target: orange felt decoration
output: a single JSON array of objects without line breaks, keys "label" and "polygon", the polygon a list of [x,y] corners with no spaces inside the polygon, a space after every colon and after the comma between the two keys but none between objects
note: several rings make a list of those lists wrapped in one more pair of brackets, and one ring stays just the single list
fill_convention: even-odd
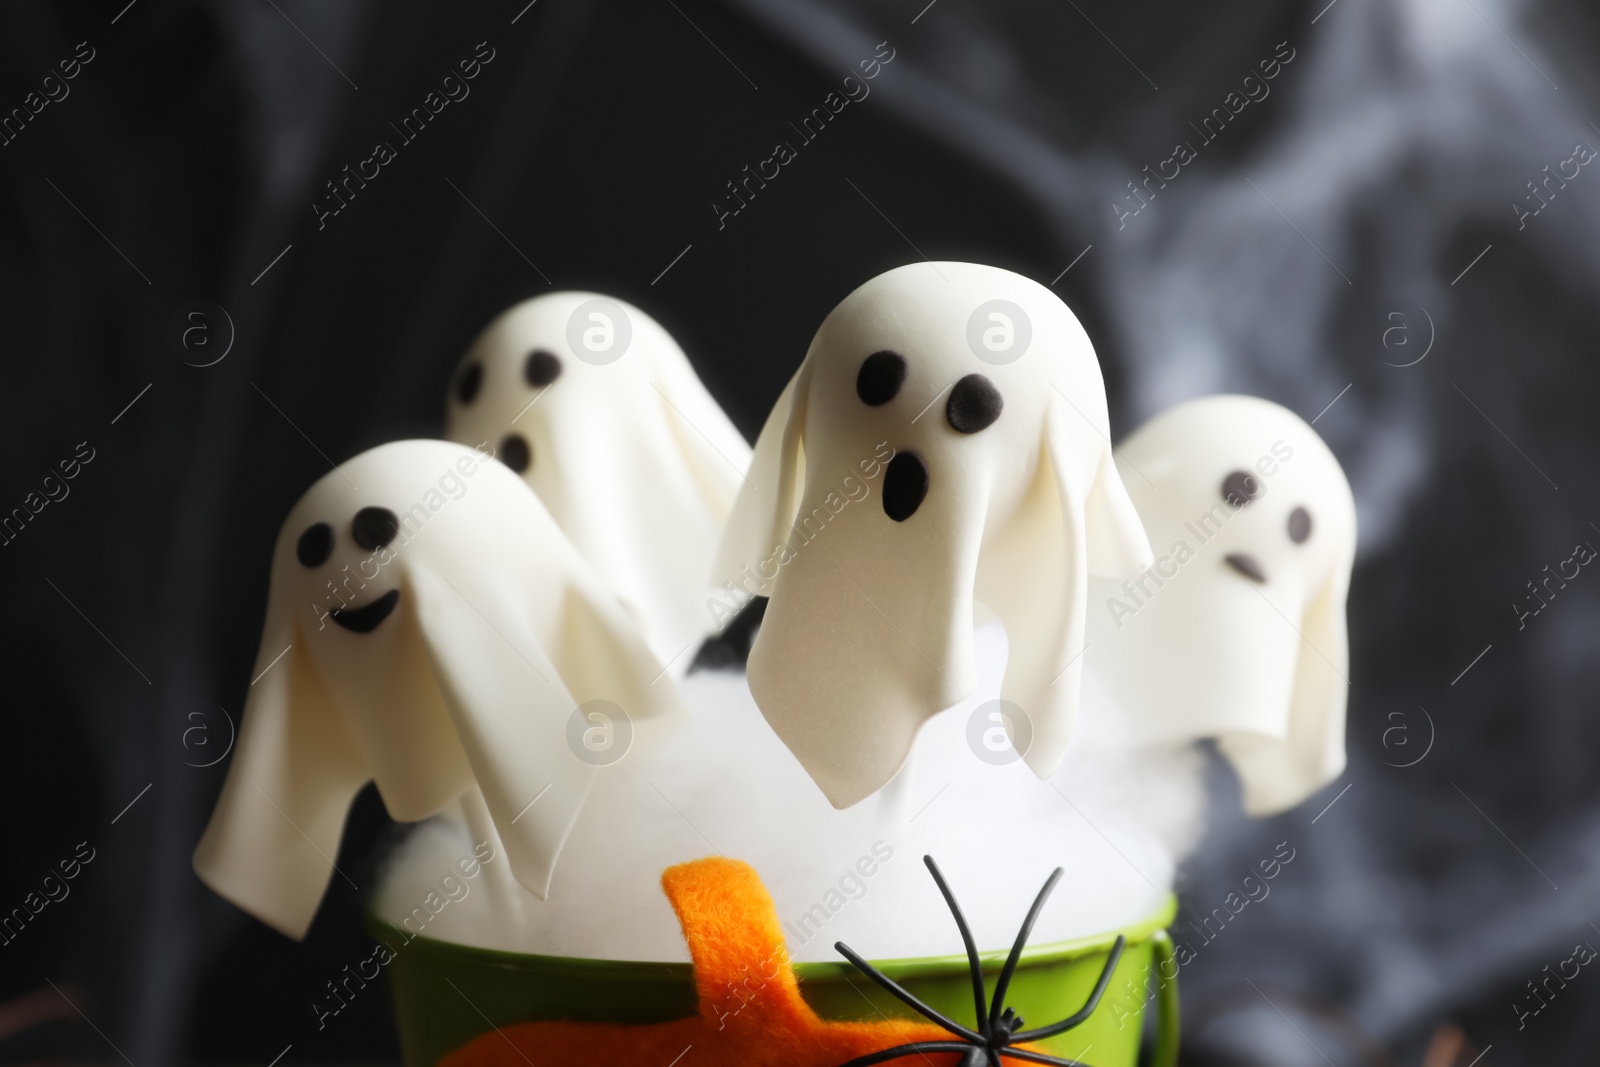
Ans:
[{"label": "orange felt decoration", "polygon": [[[517,1024],[479,1036],[442,1059],[439,1067],[549,1067],[560,1064],[593,1064],[602,1067],[664,1067],[681,1059],[682,1067],[836,1067],[853,1058],[910,1042],[951,1040],[950,1033],[923,1021],[832,1022],[821,1019],[801,997],[772,901],[750,865],[725,858],[707,858],[666,869],[661,883],[679,918],[692,959],[699,1002],[698,1015],[664,1023],[643,1025],[542,1021]],[[961,1052],[930,1052],[911,1057],[930,1067],[954,1067],[965,1059]],[[1022,1063],[1005,1055],[1007,1064]]]}]

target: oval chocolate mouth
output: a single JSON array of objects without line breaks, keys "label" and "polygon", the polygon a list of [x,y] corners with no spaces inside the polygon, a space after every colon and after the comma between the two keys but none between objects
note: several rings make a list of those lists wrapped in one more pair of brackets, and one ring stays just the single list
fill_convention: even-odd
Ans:
[{"label": "oval chocolate mouth", "polygon": [[349,631],[357,633],[367,633],[372,631],[390,615],[399,600],[400,593],[397,588],[384,594],[361,608],[334,610],[328,614],[337,624]]},{"label": "oval chocolate mouth", "polygon": [[904,522],[916,512],[926,497],[929,486],[929,472],[924,462],[914,452],[898,451],[887,465],[881,490],[882,506],[887,516],[896,522]]}]

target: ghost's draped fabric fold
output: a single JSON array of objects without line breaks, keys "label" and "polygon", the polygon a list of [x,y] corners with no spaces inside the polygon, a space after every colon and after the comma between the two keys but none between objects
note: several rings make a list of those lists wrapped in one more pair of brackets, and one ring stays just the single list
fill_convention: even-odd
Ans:
[{"label": "ghost's draped fabric fold", "polygon": [[455,375],[447,406],[446,436],[463,443],[490,447],[535,490],[575,547],[636,615],[655,654],[681,672],[694,657],[683,653],[719,626],[705,579],[725,521],[750,463],[750,446],[717,405],[670,334],[643,311],[623,301],[587,292],[556,292],[522,302],[496,317],[470,347]]},{"label": "ghost's draped fabric fold", "polygon": [[1122,488],[1108,447],[1088,475],[1072,456],[1076,443],[1071,427],[1084,419],[1061,395],[1050,396],[1037,476],[1024,505],[998,534],[987,558],[994,563],[979,570],[978,599],[992,608],[1006,626],[1009,663],[1000,696],[1028,716],[1029,738],[1012,738],[1025,749],[1022,756],[1042,779],[1056,772],[1075,728],[1082,667],[1089,576],[1136,574],[1143,563],[1146,541],[1137,515]]},{"label": "ghost's draped fabric fold", "polygon": [[[333,874],[347,808],[371,776],[354,737],[308,666],[292,657],[292,650],[264,639],[253,673],[259,676],[247,703],[229,771],[209,825],[194,854],[194,869],[211,889],[288,937],[302,939]],[[264,631],[274,639],[294,632],[284,614],[290,610],[288,603],[275,602]]]},{"label": "ghost's draped fabric fold", "polygon": [[1070,310],[1042,285],[1005,270],[964,263],[921,263],[887,272],[854,291],[824,322],[757,441],[751,477],[734,508],[717,561],[717,581],[755,580],[772,597],[748,666],[752,692],[767,719],[836,807],[850,806],[883,786],[902,766],[923,721],[970,694],[977,678],[971,642],[975,599],[1002,617],[1013,651],[1004,686],[1033,726],[1026,757],[1036,773],[1049,776],[1060,763],[1075,715],[1088,572],[1128,573],[1148,560],[1148,545],[1111,459],[1102,376],[1091,343]]},{"label": "ghost's draped fabric fold", "polygon": [[1239,776],[1246,811],[1260,816],[1291,807],[1336,778],[1345,766],[1344,725],[1350,678],[1345,610],[1356,545],[1356,514],[1349,483],[1332,452],[1303,418],[1269,401],[1245,396],[1212,396],[1186,402],[1156,416],[1120,443],[1118,462],[1157,553],[1156,564],[1129,582],[1094,582],[1090,616],[1092,652],[1086,657],[1120,701],[1136,742],[1167,745],[1212,736]]},{"label": "ghost's draped fabric fold", "polygon": [[505,467],[457,444],[409,440],[379,447],[354,458],[317,482],[293,508],[278,539],[256,680],[247,698],[240,738],[221,798],[195,854],[195,869],[209,886],[293,938],[304,935],[331,875],[346,812],[356,790],[372,779],[392,817],[409,822],[436,814],[470,790],[480,790],[518,881],[543,898],[562,846],[583,804],[595,769],[569,749],[569,720],[584,700],[604,699],[641,721],[668,716],[678,708],[673,684],[652,685],[661,670],[627,613],[564,537],[535,495]]}]

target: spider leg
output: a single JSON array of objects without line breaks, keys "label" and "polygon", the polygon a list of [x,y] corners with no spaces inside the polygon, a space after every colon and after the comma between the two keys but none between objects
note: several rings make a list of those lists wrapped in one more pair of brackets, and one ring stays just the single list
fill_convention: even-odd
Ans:
[{"label": "spider leg", "polygon": [[982,1045],[986,1040],[984,1036],[953,1021],[923,1002],[890,978],[880,972],[841,941],[836,943],[835,948],[859,970],[896,997],[944,1029],[972,1043]]},{"label": "spider leg", "polygon": [[1058,1023],[1016,1034],[1011,1039],[1015,1042],[1030,1042],[1044,1039],[1074,1028],[1090,1017],[1097,1008],[1126,945],[1126,938],[1119,935],[1115,942],[1094,988],[1079,1011]]},{"label": "spider leg", "polygon": [[961,910],[940,870],[930,855],[925,855],[924,861],[953,915],[967,953],[971,975],[975,1005],[975,1017],[980,1032],[986,1036],[990,1031],[988,1020],[989,1013],[984,991],[981,965],[972,934]]},{"label": "spider leg", "polygon": [[1059,1067],[1090,1067],[1080,1061],[1056,1057],[1011,1046],[1008,1046],[1000,1052],[1001,1057],[1018,1059],[1033,1063],[1052,1065]]},{"label": "spider leg", "polygon": [[1024,921],[1008,958],[999,976],[989,1010],[989,1028],[991,1032],[995,1029],[1002,1011],[1007,990],[1029,935],[1047,898],[1063,874],[1063,869],[1058,867],[1051,874],[1037,896]]},{"label": "spider leg", "polygon": [[978,1067],[982,1060],[974,1060],[970,1054],[977,1051],[981,1056],[985,1051],[984,1047],[956,1041],[930,1041],[905,1044],[861,1056],[844,1063],[839,1067],[867,1067],[914,1055],[919,1055],[929,1052],[960,1052],[969,1054],[961,1063],[961,1067]]}]

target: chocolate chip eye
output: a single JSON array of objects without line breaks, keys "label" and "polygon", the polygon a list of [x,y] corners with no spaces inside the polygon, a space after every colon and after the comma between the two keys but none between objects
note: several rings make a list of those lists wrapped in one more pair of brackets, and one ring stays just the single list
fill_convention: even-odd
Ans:
[{"label": "chocolate chip eye", "polygon": [[474,401],[480,390],[482,382],[483,370],[481,364],[474,362],[465,367],[460,374],[456,382],[455,389],[458,401],[464,405],[469,405]]},{"label": "chocolate chip eye", "polygon": [[352,535],[359,546],[370,551],[383,547],[392,542],[400,528],[395,513],[385,508],[377,507],[365,507],[357,512],[352,522]]},{"label": "chocolate chip eye", "polygon": [[987,377],[977,373],[967,375],[958,381],[953,389],[946,408],[947,420],[953,429],[966,434],[977,433],[992,425],[999,417],[1003,408],[1003,399],[999,391]]},{"label": "chocolate chip eye", "polygon": [[535,387],[544,387],[553,382],[562,372],[562,364],[558,357],[546,350],[539,349],[529,353],[524,366],[524,377],[529,385]]},{"label": "chocolate chip eye", "polygon": [[499,459],[513,471],[520,474],[526,471],[530,465],[532,457],[530,447],[525,438],[518,434],[510,434],[503,439],[500,446]]},{"label": "chocolate chip eye", "polygon": [[333,530],[327,523],[315,523],[304,530],[297,541],[296,552],[297,558],[302,565],[308,568],[315,568],[327,560],[331,553],[333,545]]},{"label": "chocolate chip eye", "polygon": [[859,370],[856,386],[858,397],[869,406],[880,406],[892,400],[899,392],[907,376],[907,366],[904,357],[892,351],[884,350],[868,356],[863,362]]},{"label": "chocolate chip eye", "polygon": [[1305,542],[1311,534],[1312,528],[1312,520],[1308,511],[1303,507],[1296,507],[1289,515],[1287,524],[1289,537],[1297,544]]},{"label": "chocolate chip eye", "polygon": [[1260,494],[1262,488],[1254,475],[1242,470],[1235,470],[1225,477],[1222,487],[1222,499],[1234,508],[1244,507]]}]

